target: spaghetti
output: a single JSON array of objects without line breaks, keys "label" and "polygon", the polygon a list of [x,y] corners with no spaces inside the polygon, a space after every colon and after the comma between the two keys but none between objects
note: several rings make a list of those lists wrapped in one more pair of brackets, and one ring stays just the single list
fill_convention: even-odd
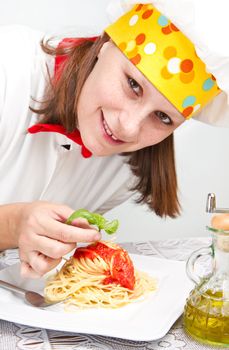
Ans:
[{"label": "spaghetti", "polygon": [[150,292],[156,289],[156,281],[145,273],[135,270],[132,262],[127,252],[116,244],[110,242],[100,241],[83,248],[77,248],[73,256],[67,260],[59,272],[47,282],[45,289],[45,296],[47,301],[52,302],[65,300],[67,310],[77,308],[97,307],[112,308],[117,308],[140,299],[145,296]]}]

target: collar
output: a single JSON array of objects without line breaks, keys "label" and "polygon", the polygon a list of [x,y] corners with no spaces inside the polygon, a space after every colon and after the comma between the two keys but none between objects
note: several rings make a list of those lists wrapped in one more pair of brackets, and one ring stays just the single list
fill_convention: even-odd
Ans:
[{"label": "collar", "polygon": [[56,132],[65,135],[65,136],[81,146],[81,153],[84,158],[88,158],[92,156],[92,153],[87,149],[83,143],[79,130],[77,129],[71,133],[67,132],[63,126],[56,124],[35,124],[27,129],[27,131],[31,134],[35,134],[39,132]]}]

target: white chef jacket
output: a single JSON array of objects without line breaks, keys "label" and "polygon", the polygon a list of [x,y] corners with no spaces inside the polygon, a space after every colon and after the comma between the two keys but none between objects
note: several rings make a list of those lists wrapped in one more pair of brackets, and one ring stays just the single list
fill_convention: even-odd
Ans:
[{"label": "white chef jacket", "polygon": [[[133,194],[128,188],[133,184],[134,177],[126,163],[126,157],[115,155],[107,157],[99,157],[83,158],[81,154],[81,147],[63,135],[54,132],[31,134],[26,133],[27,128],[37,123],[37,116],[29,110],[29,105],[35,105],[31,98],[42,101],[45,85],[48,80],[46,64],[53,72],[54,59],[43,52],[40,47],[40,41],[44,34],[21,26],[1,26],[0,31],[0,204],[17,202],[43,200],[67,204],[73,209],[84,208],[102,213],[123,202]],[[64,143],[70,145],[70,150],[63,148]]]}]

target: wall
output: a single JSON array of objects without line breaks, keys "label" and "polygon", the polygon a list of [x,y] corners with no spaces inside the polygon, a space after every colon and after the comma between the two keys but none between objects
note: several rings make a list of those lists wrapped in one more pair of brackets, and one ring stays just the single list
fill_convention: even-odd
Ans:
[{"label": "wall", "polygon": [[109,2],[109,0],[65,0],[67,1],[59,0],[41,0],[37,1],[33,0],[8,0],[6,1],[0,0],[0,24],[20,24],[27,25],[33,28],[43,30],[47,32],[54,32],[61,29],[70,30],[74,27],[87,27],[101,31],[108,22],[108,20],[105,15],[105,10],[106,6]]},{"label": "wall", "polygon": [[[136,205],[129,201],[107,213],[108,218],[119,218],[121,223],[118,240],[123,241],[172,238],[177,237],[208,235],[205,226],[209,223],[211,215],[205,213],[205,205],[207,192],[216,192],[218,205],[222,207],[229,207],[229,158],[228,154],[229,146],[229,129],[214,128],[196,121],[189,121],[175,133],[177,166],[180,194],[180,199],[183,210],[181,216],[176,219],[161,219],[149,212],[145,206]],[[82,1],[76,0],[41,0],[37,1],[27,0],[10,0],[6,1],[0,0],[0,24],[23,24],[52,33],[56,31],[63,31],[68,32],[76,28],[83,26],[86,32],[89,28],[98,34],[108,22],[105,13],[105,8],[109,0],[86,0]]]}]

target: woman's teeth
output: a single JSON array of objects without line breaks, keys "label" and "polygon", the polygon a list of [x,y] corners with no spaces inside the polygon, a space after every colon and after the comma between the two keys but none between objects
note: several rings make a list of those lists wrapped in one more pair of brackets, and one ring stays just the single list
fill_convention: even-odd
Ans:
[{"label": "woman's teeth", "polygon": [[103,121],[104,128],[106,132],[113,140],[118,141],[118,139],[113,135],[108,126],[104,118]]}]

